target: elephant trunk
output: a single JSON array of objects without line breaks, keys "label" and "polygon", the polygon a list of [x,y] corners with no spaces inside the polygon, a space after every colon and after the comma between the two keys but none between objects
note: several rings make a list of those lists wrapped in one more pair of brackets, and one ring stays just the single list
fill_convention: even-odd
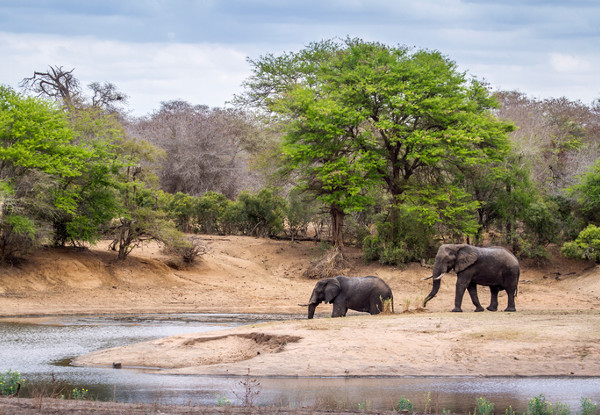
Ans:
[{"label": "elephant trunk", "polygon": [[441,279],[439,278],[436,279],[434,276],[432,289],[431,291],[426,297],[423,304],[423,307],[426,307],[427,302],[433,298],[435,297],[439,290],[441,285]]},{"label": "elephant trunk", "polygon": [[309,303],[308,308],[308,319],[312,319],[314,316],[315,310],[317,306],[317,303]]}]

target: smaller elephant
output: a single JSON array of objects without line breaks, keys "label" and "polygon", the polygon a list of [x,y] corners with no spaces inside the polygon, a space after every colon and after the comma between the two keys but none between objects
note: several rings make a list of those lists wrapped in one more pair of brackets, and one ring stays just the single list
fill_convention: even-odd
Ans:
[{"label": "smaller elephant", "polygon": [[312,319],[317,305],[324,301],[333,304],[333,308],[331,317],[344,317],[349,309],[362,312],[368,312],[373,315],[378,314],[383,310],[383,302],[387,300],[392,301],[392,312],[393,310],[393,296],[391,288],[381,279],[375,276],[355,277],[338,276],[333,278],[326,278],[317,282],[314,288],[308,304],[308,319]]},{"label": "smaller elephant", "polygon": [[491,301],[487,309],[491,311],[496,311],[498,306],[498,293],[503,290],[507,292],[508,302],[506,311],[515,311],[515,300],[520,273],[520,266],[516,257],[503,247],[491,247],[485,248],[472,246],[467,244],[445,244],[439,248],[433,268],[433,275],[428,278],[433,278],[433,286],[431,291],[424,300],[424,307],[439,291],[442,276],[451,270],[455,271],[457,275],[454,312],[460,312],[464,293],[468,291],[477,312],[484,310],[479,301],[477,293],[477,285],[489,286],[491,294]]}]

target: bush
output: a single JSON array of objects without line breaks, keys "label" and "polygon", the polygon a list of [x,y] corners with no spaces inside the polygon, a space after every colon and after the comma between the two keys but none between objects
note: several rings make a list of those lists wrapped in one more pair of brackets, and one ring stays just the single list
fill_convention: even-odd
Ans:
[{"label": "bush", "polygon": [[4,396],[9,395],[16,393],[18,388],[18,384],[23,384],[25,381],[21,376],[18,371],[13,371],[9,369],[5,372],[0,374],[0,395]]},{"label": "bush", "polygon": [[283,225],[284,209],[286,205],[285,200],[281,197],[272,189],[265,188],[254,194],[247,192],[241,192],[236,202],[239,209],[238,213],[242,215],[237,219],[243,219],[240,223],[240,230],[244,235],[259,236],[275,236],[283,231]]},{"label": "bush", "polygon": [[234,203],[224,195],[218,192],[208,191],[198,199],[196,210],[196,221],[200,232],[208,234],[217,234],[232,233],[227,231],[231,228],[230,219],[227,213]]},{"label": "bush", "polygon": [[486,398],[481,397],[476,399],[477,403],[474,414],[478,415],[490,415],[493,411],[495,404],[488,401]]},{"label": "bush", "polygon": [[580,233],[576,240],[571,242],[565,243],[562,248],[562,253],[567,257],[579,259],[591,260],[600,263],[600,228],[591,224]]},{"label": "bush", "polygon": [[531,398],[528,404],[528,408],[525,414],[528,415],[553,415],[552,404],[546,401],[545,395],[541,394],[537,396],[532,398]]},{"label": "bush", "polygon": [[411,401],[403,396],[399,399],[399,400],[394,406],[395,411],[400,412],[406,411],[411,412],[413,411],[413,405]]},{"label": "bush", "polygon": [[35,249],[39,244],[40,238],[36,234],[38,230],[33,220],[21,215],[2,215],[0,211],[0,263],[6,262],[7,263],[17,262]]},{"label": "bush", "polygon": [[376,225],[377,230],[375,235],[367,236],[363,241],[363,253],[365,260],[377,260],[383,264],[400,264],[415,261],[435,255],[435,245],[434,234],[435,230],[419,221],[417,214],[406,210],[399,210],[395,226],[385,219],[379,220]]},{"label": "bush", "polygon": [[582,396],[581,401],[581,415],[596,415],[598,412],[598,407],[596,403],[592,401],[588,398],[583,398]]}]

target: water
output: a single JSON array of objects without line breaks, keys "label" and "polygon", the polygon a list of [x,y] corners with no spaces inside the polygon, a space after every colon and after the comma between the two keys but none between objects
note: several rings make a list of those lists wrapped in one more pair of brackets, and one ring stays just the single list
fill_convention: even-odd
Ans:
[{"label": "water", "polygon": [[[217,396],[224,396],[234,404],[242,404],[245,395],[244,378],[232,377],[165,375],[146,370],[76,367],[68,365],[70,358],[93,351],[179,334],[220,330],[245,324],[292,317],[281,316],[218,314],[196,314],[83,317],[77,316],[59,318],[40,324],[20,324],[0,322],[0,373],[9,369],[21,371],[29,386],[23,394],[32,393],[40,383],[56,379],[68,388],[85,387],[95,399],[129,402],[172,404],[217,404]],[[258,391],[254,404],[290,407],[311,406],[317,404],[321,407],[355,409],[359,406],[376,409],[389,409],[403,396],[413,401],[416,409],[423,409],[426,404],[439,412],[449,409],[466,413],[473,410],[477,398],[483,397],[496,404],[496,412],[501,413],[510,405],[517,412],[525,411],[529,399],[543,393],[548,401],[568,404],[574,413],[579,410],[581,396],[600,402],[600,378],[536,378],[414,377],[392,378],[383,377],[361,378],[292,378],[269,377],[253,379],[252,391]]]}]

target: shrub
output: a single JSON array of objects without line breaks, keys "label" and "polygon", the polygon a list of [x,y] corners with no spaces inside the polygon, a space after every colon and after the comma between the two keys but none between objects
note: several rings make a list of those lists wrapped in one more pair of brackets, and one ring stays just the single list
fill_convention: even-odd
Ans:
[{"label": "shrub", "polygon": [[598,407],[596,403],[592,401],[588,398],[583,398],[582,396],[581,401],[581,415],[594,415],[598,413]]},{"label": "shrub", "polygon": [[552,404],[546,401],[545,395],[541,394],[537,396],[532,398],[531,398],[528,404],[528,408],[525,415],[552,415],[553,413],[552,408]]},{"label": "shrub", "polygon": [[17,371],[13,371],[9,369],[5,372],[0,374],[0,395],[10,395],[16,393],[18,388],[18,384],[22,384],[26,381],[21,376],[21,374]]},{"label": "shrub", "polygon": [[434,228],[421,223],[416,213],[405,210],[399,210],[395,226],[384,218],[378,221],[376,225],[377,229],[376,234],[366,237],[363,242],[364,259],[368,260],[377,260],[383,264],[400,264],[418,260],[435,255]]},{"label": "shrub", "polygon": [[478,415],[490,415],[493,411],[495,404],[490,402],[486,399],[482,397],[476,399],[477,404],[475,410],[475,414]]},{"label": "shrub", "polygon": [[581,232],[575,241],[570,242],[563,244],[562,252],[565,256],[573,258],[591,260],[600,263],[600,229],[594,225],[591,224]]},{"label": "shrub", "polygon": [[88,398],[88,390],[83,388],[74,388],[71,393],[71,398],[75,400],[87,400]]},{"label": "shrub", "polygon": [[413,411],[413,405],[411,401],[403,396],[401,396],[398,402],[394,405],[394,409],[398,412],[406,411],[411,412]]}]

